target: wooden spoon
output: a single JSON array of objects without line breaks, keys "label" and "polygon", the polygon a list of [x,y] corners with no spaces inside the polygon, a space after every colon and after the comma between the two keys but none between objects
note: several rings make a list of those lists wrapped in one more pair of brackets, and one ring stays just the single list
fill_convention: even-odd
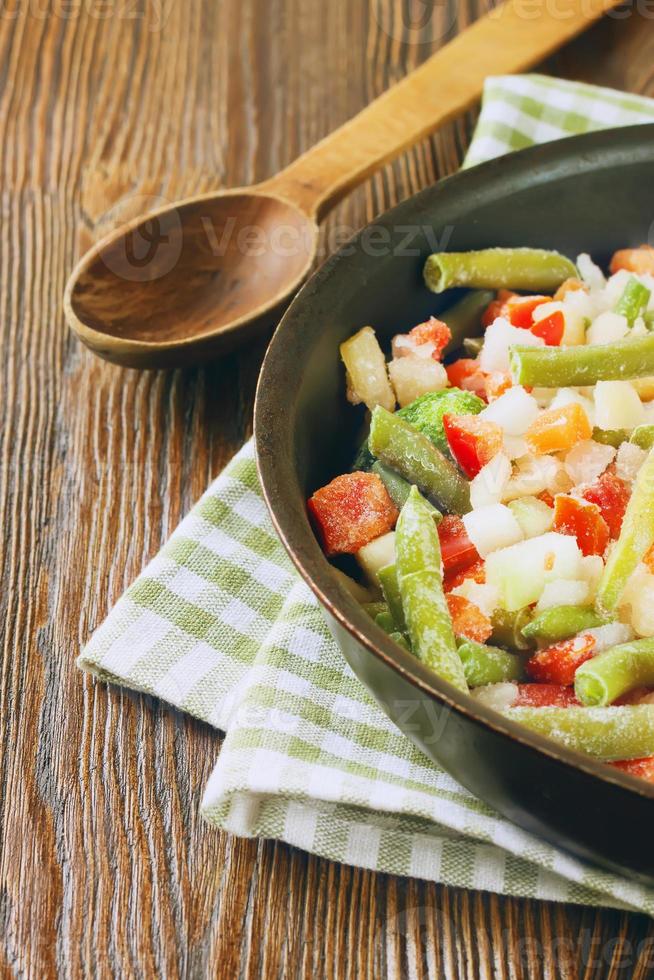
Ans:
[{"label": "wooden spoon", "polygon": [[174,366],[196,362],[229,348],[251,331],[274,320],[308,274],[316,254],[319,221],[339,199],[387,161],[475,102],[488,75],[520,72],[541,60],[621,1],[612,0],[540,0],[540,8],[520,0],[507,0],[443,47],[424,64],[276,176],[256,186],[197,196],[161,209],[121,227],[93,247],[77,265],[65,289],[64,306],[69,325],[94,352],[116,363],[143,368]]}]

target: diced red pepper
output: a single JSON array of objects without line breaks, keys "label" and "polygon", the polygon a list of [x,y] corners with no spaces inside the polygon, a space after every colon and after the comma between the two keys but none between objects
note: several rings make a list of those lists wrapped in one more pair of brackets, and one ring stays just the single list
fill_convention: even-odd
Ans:
[{"label": "diced red pepper", "polygon": [[490,636],[492,632],[492,625],[490,619],[473,602],[462,596],[449,593],[446,597],[455,635],[464,637],[483,644]]},{"label": "diced red pepper", "polygon": [[518,695],[513,707],[544,707],[551,706],[560,707],[581,706],[575,695],[573,687],[556,684],[526,683],[517,685]]},{"label": "diced red pepper", "polygon": [[375,473],[355,472],[337,477],[324,487],[315,492],[308,502],[308,510],[313,519],[327,555],[342,553],[354,553],[371,541],[392,529],[398,517],[398,512],[381,480]]},{"label": "diced red pepper", "polygon": [[612,762],[608,764],[624,772],[650,782],[654,783],[654,757],[620,761]]},{"label": "diced red pepper", "polygon": [[554,496],[547,490],[542,490],[537,496],[537,498],[545,503],[552,508],[554,507]]},{"label": "diced red pepper", "polygon": [[534,335],[542,338],[547,346],[559,346],[563,338],[565,327],[565,319],[562,311],[558,310],[552,313],[548,316],[534,323],[530,330]]},{"label": "diced red pepper", "polygon": [[514,384],[510,374],[502,372],[491,372],[485,374],[485,378],[486,398],[489,403],[498,398]]},{"label": "diced red pepper", "polygon": [[434,345],[434,350],[431,356],[436,360],[440,360],[444,349],[451,340],[452,336],[451,332],[446,323],[432,316],[429,320],[415,326],[409,331],[408,336],[418,345],[429,343]]},{"label": "diced red pepper", "polygon": [[613,274],[622,269],[641,275],[645,274],[654,275],[654,248],[649,245],[641,245],[640,247],[621,250],[617,251],[613,256],[610,264],[610,271]]},{"label": "diced red pepper", "polygon": [[473,392],[486,401],[486,382],[484,373],[480,370],[478,360],[467,358],[462,358],[445,367],[446,372],[451,386],[466,390]]},{"label": "diced red pepper", "polygon": [[483,327],[486,328],[492,324],[497,317],[505,315],[507,302],[512,298],[517,296],[517,294],[508,290],[500,289],[497,294],[495,299],[491,301],[482,315],[481,322]]},{"label": "diced red pepper", "polygon": [[461,570],[447,573],[444,578],[444,590],[447,592],[451,591],[466,581],[471,581],[480,584],[484,584],[486,580],[485,563],[482,559]]},{"label": "diced red pepper", "polygon": [[583,634],[558,643],[537,652],[527,661],[525,668],[528,675],[535,681],[542,683],[568,686],[573,684],[576,670],[592,656],[596,643],[594,637],[588,634]]},{"label": "diced red pepper", "polygon": [[481,316],[481,323],[482,327],[488,327],[497,320],[498,316],[506,316],[506,305],[510,299],[519,298],[517,293],[513,293],[510,289],[499,289],[495,299],[491,300]]},{"label": "diced red pepper", "polygon": [[597,505],[586,500],[564,494],[559,494],[555,496],[553,530],[565,534],[574,535],[584,556],[593,555],[603,555],[610,539],[610,533],[609,528],[601,513],[600,509]]},{"label": "diced red pepper", "polygon": [[474,478],[484,465],[489,462],[503,448],[503,430],[497,423],[485,421],[474,415],[456,415],[447,413],[442,418],[445,433],[450,449],[458,465],[469,478]]},{"label": "diced red pepper", "polygon": [[438,526],[438,531],[444,568],[445,572],[448,574],[468,568],[480,560],[480,556],[468,536],[463,522],[458,515],[446,515]]},{"label": "diced red pepper", "polygon": [[597,505],[604,520],[608,526],[611,538],[615,539],[619,536],[625,512],[631,493],[629,485],[610,471],[605,471],[596,481],[580,490],[581,497],[586,500]]},{"label": "diced red pepper", "polygon": [[506,301],[504,313],[499,315],[505,315],[511,324],[516,327],[526,329],[531,329],[535,318],[535,311],[539,306],[552,301],[551,297],[539,295],[532,296],[516,296],[512,297]]}]

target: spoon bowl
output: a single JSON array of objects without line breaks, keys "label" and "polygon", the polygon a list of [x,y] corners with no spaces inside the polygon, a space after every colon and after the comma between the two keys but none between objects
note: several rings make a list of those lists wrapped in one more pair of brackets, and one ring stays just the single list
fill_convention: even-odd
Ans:
[{"label": "spoon bowl", "polygon": [[119,228],[88,251],[70,278],[64,300],[67,316],[87,346],[111,361],[133,366],[161,367],[196,361],[228,347],[235,331],[256,330],[280,310],[309,272],[317,248],[317,222],[284,198],[252,188],[202,196],[160,209]]},{"label": "spoon bowl", "polygon": [[476,102],[489,75],[524,71],[550,54],[622,0],[558,0],[556,11],[547,0],[536,0],[525,17],[522,0],[506,0],[456,37],[395,86],[271,180],[253,187],[191,198],[131,222],[97,244],[75,268],[64,294],[64,309],[70,326],[93,351],[112,361],[134,367],[168,367],[200,361],[229,348],[261,326],[272,324],[308,273],[316,253],[319,220],[342,196],[389,160]]}]

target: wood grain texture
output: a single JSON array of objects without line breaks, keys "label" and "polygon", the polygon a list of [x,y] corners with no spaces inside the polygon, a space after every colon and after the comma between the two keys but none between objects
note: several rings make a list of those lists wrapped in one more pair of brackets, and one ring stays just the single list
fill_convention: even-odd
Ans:
[{"label": "wood grain texture", "polygon": [[[404,14],[423,8],[401,0],[186,0],[110,0],[105,4],[11,0],[0,5],[0,318],[2,394],[0,401],[0,601],[4,626],[0,672],[0,960],[3,975],[21,977],[220,977],[613,978],[654,976],[654,928],[645,917],[477,894],[338,866],[274,843],[237,840],[205,827],[197,816],[201,794],[220,747],[216,732],[149,699],[93,683],[73,666],[79,647],[250,431],[252,396],[265,341],[196,371],[140,374],[101,363],[70,337],[63,324],[60,297],[72,262],[93,239],[152,199],[266,179],[427,56],[452,32],[481,13],[480,0],[436,4],[420,31],[411,31]],[[344,234],[421,186],[457,169],[470,136],[475,114],[471,112],[407,154],[342,203],[325,230],[323,254]],[[645,14],[604,22],[553,60],[553,71],[654,95],[654,31]]]}]

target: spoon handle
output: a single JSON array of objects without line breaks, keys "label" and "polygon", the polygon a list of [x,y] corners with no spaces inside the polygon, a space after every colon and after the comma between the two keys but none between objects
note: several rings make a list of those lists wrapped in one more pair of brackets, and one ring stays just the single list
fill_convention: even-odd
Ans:
[{"label": "spoon handle", "polygon": [[337,201],[393,157],[433,131],[436,127],[469,108],[481,95],[484,81],[489,75],[517,73],[536,64],[618,4],[621,0],[526,0],[506,0],[468,28],[400,82],[388,90],[357,115],[321,141],[260,188],[282,195],[300,207],[306,214],[319,220]]}]

